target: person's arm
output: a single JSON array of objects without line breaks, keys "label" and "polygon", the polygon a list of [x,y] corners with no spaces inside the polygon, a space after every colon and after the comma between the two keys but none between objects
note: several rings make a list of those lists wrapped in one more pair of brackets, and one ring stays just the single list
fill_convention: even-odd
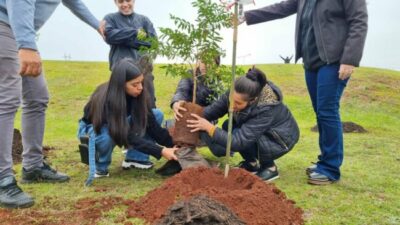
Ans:
[{"label": "person's arm", "polygon": [[140,47],[150,48],[152,43],[150,40],[146,40],[149,38],[157,38],[156,32],[151,22],[147,17],[143,16],[142,16],[138,19],[142,20],[140,22],[143,29],[140,29],[138,32],[136,39],[134,40],[134,44],[133,48],[140,50],[142,48]]},{"label": "person's arm", "polygon": [[[174,152],[178,149],[172,145],[168,145],[171,147],[163,147],[154,143],[153,141],[147,140],[146,139],[135,134],[134,132],[130,131],[128,135],[128,142],[130,146],[132,146],[139,151],[143,153],[151,155],[159,160],[162,156],[163,157],[169,160],[173,159],[176,160],[176,155],[175,157]],[[158,138],[158,141],[162,142],[164,141],[160,141]],[[149,135],[152,137],[154,136]]]},{"label": "person's arm", "polygon": [[170,107],[173,108],[174,103],[180,101],[192,102],[192,89],[193,83],[190,78],[184,78],[179,81],[179,82],[175,93],[171,101],[171,103]]},{"label": "person's arm", "polygon": [[168,147],[172,147],[174,146],[172,138],[169,133],[167,129],[161,127],[157,122],[153,113],[151,111],[148,115],[148,121],[147,125],[146,134],[153,138],[157,144]]},{"label": "person's arm", "polygon": [[37,50],[36,42],[35,39],[36,33],[34,25],[34,21],[35,5],[36,0],[22,0],[18,1],[12,0],[6,0],[6,4],[9,21],[11,27],[14,34],[18,49],[26,49]]},{"label": "person's arm", "polygon": [[245,20],[248,26],[249,25],[250,25],[269,21],[286,17],[294,14],[297,12],[298,4],[298,0],[288,0],[278,3],[261,8],[253,10],[246,11],[244,14]]},{"label": "person's arm", "polygon": [[157,34],[155,29],[151,21],[146,17],[144,18],[143,27],[149,37],[157,37]]},{"label": "person's arm", "polygon": [[[148,122],[146,130],[146,134],[155,140],[157,144],[152,141],[150,141],[133,133],[133,131],[130,131],[128,137],[128,143],[136,149],[146,154],[154,156],[155,158],[159,159],[163,156],[163,151],[170,151],[173,147],[173,142],[171,136],[169,135],[168,130],[160,127],[156,120],[154,116],[151,112],[148,115]],[[160,145],[164,146],[166,147],[161,147]]]},{"label": "person's arm", "polygon": [[228,92],[224,94],[220,96],[221,97],[210,105],[204,108],[203,113],[204,118],[208,120],[209,121],[213,121],[218,119],[228,113],[229,107],[229,102],[228,98],[229,94]]},{"label": "person's arm", "polygon": [[138,46],[135,46],[136,37],[137,39],[138,30],[131,27],[128,27],[118,28],[113,18],[113,14],[109,15],[108,15],[104,18],[105,22],[105,36],[106,36],[105,40],[108,44],[113,45],[124,45],[128,47],[132,47],[133,48]]},{"label": "person's arm", "polygon": [[348,34],[344,48],[343,54],[340,63],[343,64],[355,66],[359,66],[359,63],[361,60],[365,42],[368,28],[368,16],[366,2],[365,0],[348,0],[343,2],[346,20],[349,25]]},{"label": "person's arm", "polygon": [[36,0],[22,0],[18,1],[12,0],[6,0],[6,6],[10,25],[14,35],[17,44],[19,60],[20,60],[20,69],[19,74],[29,76],[36,76],[40,75],[42,70],[41,59],[40,55],[39,55],[35,39],[36,35],[34,24],[35,4]]},{"label": "person's arm", "polygon": [[[236,128],[234,133],[232,135],[232,149],[244,149],[257,141],[268,129],[271,125],[272,120],[272,116],[269,110],[263,112],[245,122],[240,128]],[[224,129],[216,128],[214,132],[212,137],[215,142],[221,145],[226,146],[228,133]]]},{"label": "person's arm", "polygon": [[142,152],[153,156],[158,159],[162,158],[161,157],[161,155],[162,147],[155,144],[151,141],[144,139],[144,138],[137,135],[131,131],[130,131],[128,135],[128,142],[130,146],[132,146]]},{"label": "person's arm", "polygon": [[151,155],[156,158],[159,159],[162,157],[166,158],[168,160],[177,160],[177,156],[173,153],[179,149],[176,147],[166,148],[168,147],[162,147],[155,144],[154,143],[136,135],[132,132],[130,132],[128,136],[128,142],[130,146],[132,146],[139,151],[143,153]]},{"label": "person's arm", "polygon": [[131,27],[118,27],[114,20],[114,14],[109,14],[111,15],[108,15],[104,18],[105,22],[105,41],[110,45],[124,45],[132,48],[139,49],[141,46],[150,47],[150,43],[146,41],[138,40],[138,36],[140,32],[139,29],[138,29]]},{"label": "person's arm", "polygon": [[[232,149],[244,149],[256,142],[256,140],[264,134],[267,129],[271,126],[272,119],[271,110],[265,110],[261,112],[254,117],[245,122],[240,128],[236,128],[235,131],[232,135]],[[228,133],[225,130],[218,128],[207,120],[199,116],[192,114],[192,118],[186,121],[188,123],[187,127],[191,128],[191,132],[202,131],[206,132],[210,135],[214,142],[222,146],[226,146]]]},{"label": "person's arm", "polygon": [[68,8],[69,8],[72,13],[87,24],[96,30],[100,32],[99,30],[100,28],[100,24],[99,20],[94,17],[93,15],[81,0],[62,0],[63,5],[64,5]]}]

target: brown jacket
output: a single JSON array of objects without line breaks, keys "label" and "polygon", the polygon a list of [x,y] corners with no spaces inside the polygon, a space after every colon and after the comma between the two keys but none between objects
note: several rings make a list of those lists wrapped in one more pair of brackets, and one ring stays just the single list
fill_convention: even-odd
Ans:
[{"label": "brown jacket", "polygon": [[[313,23],[317,47],[320,58],[329,64],[338,62],[341,64],[347,64],[355,66],[359,66],[362,55],[368,28],[368,14],[365,0],[318,0],[314,12]],[[300,57],[300,53],[301,47],[299,42],[300,24],[300,20],[303,10],[304,4],[306,0],[288,0],[258,9],[245,12],[245,18],[248,25],[269,21],[286,17],[297,13],[295,40],[296,52],[296,62]]]}]

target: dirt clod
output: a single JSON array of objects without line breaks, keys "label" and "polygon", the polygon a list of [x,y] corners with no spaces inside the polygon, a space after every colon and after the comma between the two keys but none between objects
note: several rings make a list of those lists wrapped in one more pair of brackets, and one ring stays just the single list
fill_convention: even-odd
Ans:
[{"label": "dirt clod", "polygon": [[202,225],[206,224],[221,225],[245,225],[233,212],[224,205],[204,195],[199,195],[187,200],[177,202],[169,208],[166,214],[158,225],[178,225],[182,224],[191,225]]},{"label": "dirt clod", "polygon": [[22,144],[22,137],[20,132],[18,129],[14,129],[13,139],[12,146],[12,151],[13,163],[16,164],[21,162],[22,160],[23,145]]},{"label": "dirt clod", "polygon": [[[14,129],[13,139],[12,146],[12,153],[13,163],[16,164],[21,163],[22,159],[23,148],[21,132],[17,129]],[[43,149],[42,149],[44,157],[45,158],[49,155],[50,151],[52,151],[56,149],[55,147],[49,146],[43,146]]]}]

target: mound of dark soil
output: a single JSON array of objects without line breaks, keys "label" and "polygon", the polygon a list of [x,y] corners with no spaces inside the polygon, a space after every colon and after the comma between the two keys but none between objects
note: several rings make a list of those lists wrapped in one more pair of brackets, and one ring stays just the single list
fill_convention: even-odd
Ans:
[{"label": "mound of dark soil", "polygon": [[[265,183],[257,177],[241,169],[232,169],[227,179],[225,179],[221,170],[216,169],[198,168],[190,168],[166,180],[162,186],[150,192],[136,203],[131,205],[128,209],[128,217],[137,217],[142,218],[150,223],[155,224],[163,220],[167,213],[167,209],[179,201],[186,200],[199,195],[205,195],[223,204],[232,210],[245,224],[252,225],[265,225],[276,224],[283,225],[288,224],[292,225],[303,224],[302,210],[294,205],[295,202],[286,198],[285,194],[272,184]],[[201,223],[209,225],[209,223]]]},{"label": "mound of dark soil", "polygon": [[22,144],[22,137],[20,132],[18,129],[14,129],[13,139],[12,146],[12,151],[13,163],[16,164],[21,162],[22,160],[23,145]]},{"label": "mound of dark soil", "polygon": [[201,225],[205,224],[220,225],[245,225],[233,212],[224,205],[208,197],[203,195],[199,195],[192,198],[188,200],[179,201],[169,208],[166,214],[158,225],[179,225],[183,224],[190,225]]},{"label": "mound of dark soil", "polygon": [[[16,164],[21,163],[22,159],[23,146],[22,143],[22,137],[20,132],[18,129],[14,129],[13,139],[12,146],[12,151],[13,163]],[[45,158],[47,157],[50,151],[55,150],[55,148],[51,146],[43,146],[43,154]]]},{"label": "mound of dark soil", "polygon": [[[357,124],[353,122],[342,122],[343,133],[367,133],[367,129],[366,131],[362,126]],[[310,129],[312,130],[310,131],[317,132],[318,132],[318,126],[316,125]]]}]

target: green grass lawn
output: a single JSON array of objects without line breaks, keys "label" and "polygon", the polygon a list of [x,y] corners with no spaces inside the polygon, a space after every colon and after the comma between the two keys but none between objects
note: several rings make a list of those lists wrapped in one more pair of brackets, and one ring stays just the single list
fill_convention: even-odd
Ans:
[{"label": "green grass lawn", "polygon": [[[319,135],[309,130],[316,123],[305,85],[302,66],[298,65],[290,65],[277,64],[257,66],[267,73],[268,78],[281,87],[284,95],[284,101],[289,107],[297,120],[301,130],[301,137],[295,148],[287,155],[277,161],[281,178],[275,181],[276,185],[286,193],[288,197],[296,201],[298,206],[304,209],[306,224],[400,224],[400,130],[400,72],[370,68],[359,68],[351,79],[345,92],[341,107],[342,120],[358,123],[369,132],[365,134],[345,134],[345,159],[342,168],[342,178],[339,183],[328,186],[311,186],[306,183],[305,168],[315,161],[319,151],[317,139]],[[91,63],[46,61],[44,65],[51,97],[48,111],[44,144],[57,148],[48,158],[55,168],[70,175],[72,179],[68,184],[44,184],[22,185],[23,189],[37,198],[33,209],[51,213],[54,206],[49,205],[48,197],[52,197],[53,202],[62,202],[57,210],[69,210],[78,199],[88,197],[99,198],[105,196],[118,196],[127,199],[137,199],[158,186],[163,182],[163,178],[155,174],[154,170],[146,171],[122,171],[121,166],[123,155],[119,149],[115,149],[109,178],[95,181],[93,187],[87,188],[83,186],[88,171],[87,166],[81,163],[77,147],[76,131],[83,107],[96,86],[109,78],[108,63]],[[155,80],[157,104],[165,113],[165,118],[172,118],[169,102],[179,79],[164,76],[164,72],[155,66]],[[125,213],[124,208],[116,208],[104,215],[100,224],[114,224],[117,217]],[[205,148],[200,151],[205,157],[215,159]],[[231,163],[236,165],[241,159],[237,153]],[[106,188],[108,192],[96,192],[95,188]],[[20,177],[21,166],[16,164],[15,169]],[[165,160],[156,162],[156,167],[160,166]],[[132,220],[134,224],[142,224],[137,220]],[[18,121],[16,127],[20,126]]]}]

